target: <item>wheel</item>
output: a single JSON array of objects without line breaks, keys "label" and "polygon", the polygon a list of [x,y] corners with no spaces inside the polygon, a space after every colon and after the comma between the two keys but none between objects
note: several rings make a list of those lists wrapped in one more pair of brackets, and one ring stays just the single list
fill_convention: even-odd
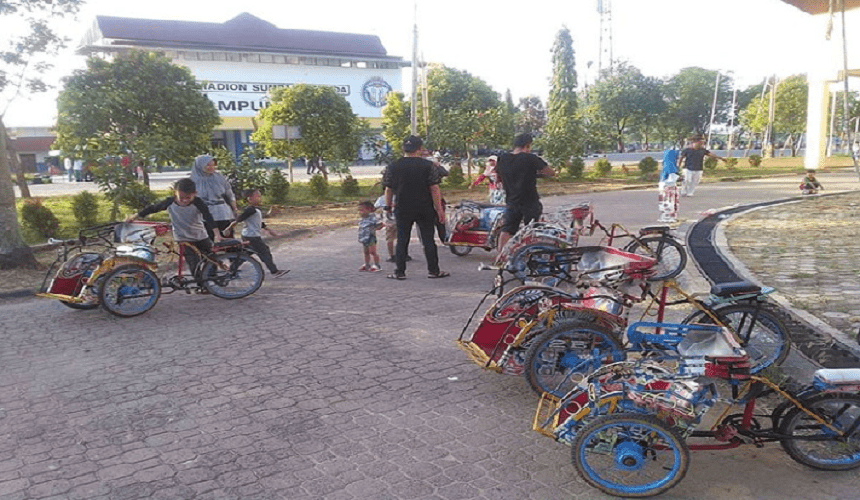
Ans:
[{"label": "wheel", "polygon": [[138,265],[131,264],[117,267],[106,275],[99,289],[99,301],[104,309],[117,316],[124,317],[133,317],[144,313],[153,308],[159,299],[161,288],[158,277],[151,271]]},{"label": "wheel", "polygon": [[688,257],[685,248],[671,236],[646,236],[638,240],[634,240],[623,249],[631,253],[656,258],[657,262],[656,269],[657,273],[648,281],[659,281],[671,279],[679,275],[686,266]]},{"label": "wheel", "polygon": [[831,428],[818,422],[811,416],[799,408],[794,408],[785,416],[780,430],[782,434],[789,435],[794,439],[783,439],[781,443],[786,452],[799,463],[821,470],[847,470],[860,467],[860,429],[857,422],[860,417],[860,395],[852,393],[830,393],[813,397],[804,401],[804,406],[820,417],[837,431],[850,432],[850,435],[841,437]]},{"label": "wheel", "polygon": [[[69,258],[69,259],[61,265],[56,274],[57,278],[73,278],[78,280],[78,285],[72,295],[77,295],[86,280],[91,274],[101,263],[103,260],[101,253],[91,252],[81,252]],[[70,308],[78,310],[89,310],[97,308],[98,304],[93,296],[93,303],[73,303],[60,300],[62,304]]]},{"label": "wheel", "polygon": [[558,397],[564,397],[585,376],[605,363],[623,360],[625,356],[623,348],[612,332],[597,325],[568,320],[556,324],[531,342],[525,357],[525,367],[526,379],[533,390],[539,394],[546,392]]},{"label": "wheel", "polygon": [[545,243],[534,243],[525,245],[514,251],[506,265],[508,270],[524,283],[527,277],[535,278],[539,277],[544,278],[552,278],[541,280],[550,287],[557,283],[559,279],[554,277],[550,272],[550,268],[539,265],[533,269],[529,269],[527,265],[530,254],[537,252],[549,250],[557,250],[561,246]]},{"label": "wheel", "polygon": [[654,416],[616,413],[597,418],[582,429],[575,438],[572,447],[572,459],[577,470],[586,482],[608,494],[623,497],[645,497],[660,494],[672,488],[682,480],[689,468],[689,449],[682,437]]},{"label": "wheel", "polygon": [[[789,331],[772,306],[761,304],[756,314],[756,305],[739,303],[726,305],[718,307],[713,311],[721,323],[733,330],[741,345],[746,351],[750,359],[751,373],[757,373],[769,366],[782,364],[789,354],[791,342]],[[713,319],[703,311],[698,310],[683,320],[684,324],[698,323],[713,324]],[[753,325],[751,321],[755,314],[756,321]]]},{"label": "wheel", "polygon": [[466,256],[471,252],[473,247],[469,246],[455,245],[449,245],[449,248],[452,254],[459,256]]},{"label": "wheel", "polygon": [[261,287],[264,277],[264,271],[262,265],[250,255],[242,253],[224,253],[209,257],[220,263],[219,265],[207,261],[202,269],[203,286],[214,296],[226,299],[236,299],[245,297],[252,294]]},{"label": "wheel", "polygon": [[96,308],[100,305],[96,303],[94,304],[73,303],[60,300],[59,302],[69,308],[77,310],[91,310]]}]

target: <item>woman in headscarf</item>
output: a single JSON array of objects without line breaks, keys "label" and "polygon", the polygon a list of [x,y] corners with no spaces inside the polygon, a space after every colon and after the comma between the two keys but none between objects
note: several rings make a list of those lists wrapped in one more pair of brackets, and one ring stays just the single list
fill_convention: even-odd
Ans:
[{"label": "woman in headscarf", "polygon": [[[217,166],[214,158],[210,155],[201,155],[196,157],[190,178],[194,181],[197,191],[196,195],[204,201],[212,215],[216,225],[221,231],[224,237],[232,238],[232,231],[224,231],[234,219],[237,211],[236,199],[229,182],[224,176],[216,171]],[[214,228],[206,228],[210,239],[214,240]]]}]

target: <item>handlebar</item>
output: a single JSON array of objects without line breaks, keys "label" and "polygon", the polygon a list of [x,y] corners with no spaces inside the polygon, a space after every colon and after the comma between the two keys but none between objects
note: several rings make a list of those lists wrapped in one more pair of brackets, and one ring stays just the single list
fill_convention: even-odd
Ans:
[{"label": "handlebar", "polygon": [[49,238],[47,243],[51,245],[75,245],[80,243],[80,240],[76,239],[71,239],[65,240],[59,239]]}]

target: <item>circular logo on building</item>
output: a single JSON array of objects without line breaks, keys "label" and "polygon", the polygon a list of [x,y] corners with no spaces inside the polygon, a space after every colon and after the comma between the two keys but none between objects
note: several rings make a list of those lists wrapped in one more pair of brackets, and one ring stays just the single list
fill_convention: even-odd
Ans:
[{"label": "circular logo on building", "polygon": [[380,77],[372,77],[363,85],[361,94],[364,101],[369,105],[378,108],[385,107],[387,94],[393,90],[391,86]]}]

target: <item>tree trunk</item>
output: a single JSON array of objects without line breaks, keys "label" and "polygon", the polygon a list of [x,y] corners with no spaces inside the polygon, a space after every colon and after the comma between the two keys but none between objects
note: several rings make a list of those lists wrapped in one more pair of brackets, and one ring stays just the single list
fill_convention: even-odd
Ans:
[{"label": "tree trunk", "polygon": [[23,268],[38,268],[39,266],[31,250],[25,243],[22,238],[18,221],[14,192],[8,160],[9,157],[6,144],[6,130],[0,115],[0,269],[6,269],[18,267]]},{"label": "tree trunk", "polygon": [[31,198],[31,196],[23,170],[18,159],[17,152],[12,148],[11,141],[4,126],[2,130],[5,138],[5,150],[4,154],[10,163],[7,168],[15,173],[16,183],[21,193],[21,197],[27,199]]}]

